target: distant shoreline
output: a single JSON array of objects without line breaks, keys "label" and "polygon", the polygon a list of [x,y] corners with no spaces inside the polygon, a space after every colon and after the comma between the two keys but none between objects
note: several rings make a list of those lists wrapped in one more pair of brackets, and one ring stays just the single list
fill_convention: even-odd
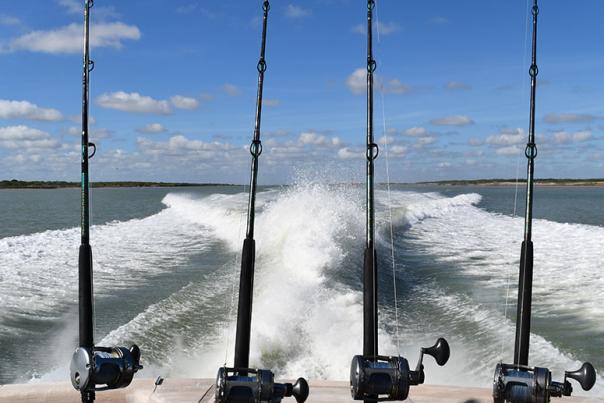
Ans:
[{"label": "distant shoreline", "polygon": [[[242,186],[235,184],[213,183],[162,182],[124,181],[101,181],[91,183],[91,188],[139,188],[162,187],[197,187],[220,186]],[[413,186],[456,186],[505,187],[526,184],[526,180],[504,179],[480,179],[478,180],[454,180],[432,181],[425,181],[413,183],[399,183],[400,185]],[[4,180],[0,182],[0,189],[49,189],[72,188],[80,188],[80,182],[56,181],[34,181]],[[552,187],[559,186],[584,187],[604,187],[604,179],[596,178],[592,179],[541,179],[535,180],[535,186],[548,186]]]},{"label": "distant shoreline", "polygon": [[[526,185],[526,180],[524,179],[516,181],[515,179],[485,179],[483,180],[455,180],[435,181],[417,182],[416,185],[428,185],[451,186],[504,186]],[[545,179],[535,179],[535,185],[540,186],[561,186],[594,187],[604,187],[604,179],[599,178],[589,179],[556,179],[549,178]]]},{"label": "distant shoreline", "polygon": [[[207,183],[153,182],[123,181],[111,181],[109,182],[95,182],[91,183],[91,187],[96,188],[130,188],[153,187],[190,187],[213,186],[238,186],[233,184],[211,183]],[[30,181],[8,180],[4,180],[0,182],[0,189],[49,189],[72,188],[80,188],[80,182],[56,181]]]}]

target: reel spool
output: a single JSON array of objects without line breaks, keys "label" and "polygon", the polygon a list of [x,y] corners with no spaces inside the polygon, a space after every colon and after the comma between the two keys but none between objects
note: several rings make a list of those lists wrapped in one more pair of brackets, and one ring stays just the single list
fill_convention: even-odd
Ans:
[{"label": "reel spool", "polygon": [[506,402],[519,403],[546,403],[550,402],[550,397],[555,397],[570,396],[573,390],[571,385],[567,378],[575,379],[585,391],[590,390],[594,386],[596,379],[596,373],[594,368],[589,362],[585,362],[579,370],[575,371],[566,371],[563,382],[552,381],[551,373],[547,368],[535,367],[534,368],[525,366],[501,363],[497,364],[494,377],[493,392],[494,403],[502,403]]},{"label": "reel spool", "polygon": [[262,402],[279,403],[285,397],[293,396],[298,403],[305,402],[309,394],[309,387],[307,381],[303,378],[298,378],[295,384],[287,383],[280,384],[274,382],[274,375],[270,370],[254,369],[230,368],[223,367],[219,369],[217,376],[216,382],[215,403],[257,403]]},{"label": "reel spool", "polygon": [[388,401],[405,400],[408,395],[410,386],[422,384],[425,377],[423,363],[424,354],[433,356],[440,367],[449,360],[450,350],[447,341],[443,338],[439,338],[434,346],[421,348],[419,360],[415,370],[410,370],[408,362],[405,358],[396,356],[366,356],[358,355],[353,357],[350,376],[351,394],[354,400],[365,400]]},{"label": "reel spool", "polygon": [[[139,370],[143,368],[140,364],[140,349],[135,344],[129,350],[123,347],[94,347],[92,352],[88,349],[81,347],[77,348],[72,357],[70,366],[71,380],[72,384],[75,389],[83,392],[91,389],[97,391],[112,389],[124,388],[130,384],[135,373]],[[106,385],[101,387],[96,387],[99,385]]]}]

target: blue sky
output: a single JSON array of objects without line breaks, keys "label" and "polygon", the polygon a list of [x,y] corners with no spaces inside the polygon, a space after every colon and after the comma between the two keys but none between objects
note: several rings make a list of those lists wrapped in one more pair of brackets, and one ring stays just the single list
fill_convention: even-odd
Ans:
[{"label": "blue sky", "polygon": [[[150,0],[97,0],[91,14],[92,58],[97,66],[91,76],[91,138],[99,147],[90,167],[92,180],[146,180],[247,183],[249,159],[248,147],[253,129],[260,34],[261,0]],[[377,0],[379,36],[375,35],[375,56],[378,62],[375,113],[376,137],[382,145],[377,165],[378,180],[385,180],[385,166],[388,161],[391,181],[407,181],[524,176],[529,93],[530,5],[527,1],[421,1]],[[365,23],[366,9],[364,0],[272,0],[269,22],[262,138],[264,146],[258,180],[262,183],[289,183],[305,176],[334,181],[363,180],[365,125],[364,68],[366,54]],[[79,117],[81,112],[82,0],[55,0],[28,2],[3,0],[0,9],[0,178],[79,180]],[[577,4],[559,0],[541,1],[538,62],[540,68],[537,102],[537,177],[604,177],[604,87],[601,77],[604,67],[604,28],[600,21],[604,6],[599,0],[585,0]]]}]

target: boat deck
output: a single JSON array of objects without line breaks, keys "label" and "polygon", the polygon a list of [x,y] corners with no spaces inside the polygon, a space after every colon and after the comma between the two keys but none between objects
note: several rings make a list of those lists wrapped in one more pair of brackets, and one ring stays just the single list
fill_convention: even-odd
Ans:
[{"label": "boat deck", "polygon": [[[155,389],[154,380],[150,379],[135,380],[128,388],[97,393],[97,402],[152,403],[198,403],[214,401],[214,379],[164,379],[164,383]],[[79,394],[74,390],[69,382],[51,383],[12,384],[0,386],[0,402],[21,403],[21,402],[76,403],[80,402]],[[409,402],[417,403],[492,403],[491,392],[488,388],[480,388],[422,385],[411,389]],[[315,403],[355,402],[350,398],[349,386],[348,382],[321,381],[310,381],[311,392],[307,402]],[[594,398],[573,397],[564,399],[560,402],[579,403],[603,403],[604,399]],[[294,398],[287,398],[283,402],[295,402]]]}]

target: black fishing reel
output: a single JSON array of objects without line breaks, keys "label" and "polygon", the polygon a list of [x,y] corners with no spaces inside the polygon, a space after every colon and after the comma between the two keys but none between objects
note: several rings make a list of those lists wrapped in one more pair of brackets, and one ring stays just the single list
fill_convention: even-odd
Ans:
[{"label": "black fishing reel", "polygon": [[546,403],[550,402],[550,397],[555,397],[570,396],[573,390],[571,385],[567,378],[575,379],[585,391],[590,390],[594,386],[596,379],[596,373],[594,368],[589,362],[585,362],[579,370],[575,371],[566,371],[563,382],[552,381],[551,373],[547,368],[535,367],[529,367],[520,365],[506,364],[501,363],[497,364],[495,371],[493,389],[493,395],[494,403],[502,403],[506,402],[517,403]]},{"label": "black fishing reel", "polygon": [[409,392],[410,386],[422,384],[425,377],[423,363],[424,353],[433,356],[439,366],[443,366],[448,360],[450,355],[450,348],[445,338],[439,338],[434,346],[421,349],[419,360],[415,370],[410,370],[408,362],[405,358],[396,356],[365,356],[357,355],[352,360],[350,376],[351,394],[354,400],[393,401],[406,399]]},{"label": "black fishing reel", "polygon": [[70,366],[71,380],[73,387],[77,390],[84,392],[92,390],[99,391],[111,389],[124,388],[130,384],[135,373],[139,370],[143,368],[140,364],[140,349],[135,344],[129,350],[123,347],[94,347],[91,352],[91,349],[81,347],[77,348],[73,355]]},{"label": "black fishing reel", "polygon": [[287,383],[280,384],[274,382],[274,375],[270,370],[254,369],[228,368],[224,367],[219,369],[216,380],[215,403],[258,403],[262,402],[279,403],[285,397],[294,397],[298,403],[305,402],[309,394],[309,387],[307,381],[303,378],[298,378],[295,384]]}]

